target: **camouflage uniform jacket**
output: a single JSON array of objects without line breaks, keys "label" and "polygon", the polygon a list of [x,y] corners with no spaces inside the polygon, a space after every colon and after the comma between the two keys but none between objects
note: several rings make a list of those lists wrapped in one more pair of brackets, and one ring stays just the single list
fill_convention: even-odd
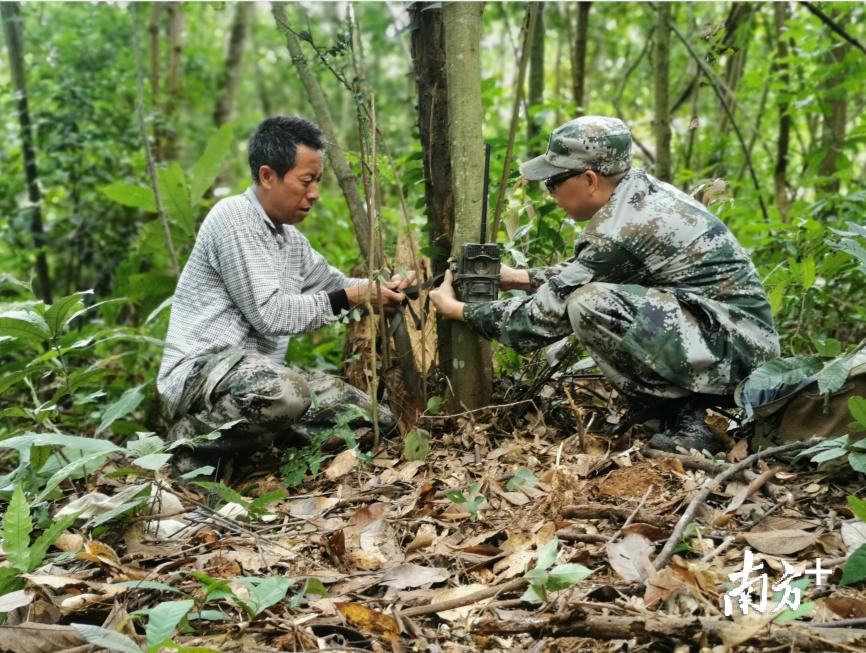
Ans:
[{"label": "camouflage uniform jacket", "polygon": [[[754,265],[728,228],[704,206],[669,184],[659,181],[640,169],[631,169],[616,187],[609,201],[586,223],[569,260],[550,268],[538,268],[528,271],[535,294],[493,302],[466,304],[463,318],[474,331],[488,339],[496,339],[521,352],[533,350],[573,333],[566,306],[571,293],[589,283],[598,282],[656,289],[670,294],[694,316],[705,344],[717,361],[723,361],[732,378],[722,380],[719,390],[727,392],[754,367],[779,353],[778,337],[773,324],[769,302]],[[664,323],[647,315],[640,322],[642,337],[658,339],[653,348],[662,354],[673,347],[665,342]],[[692,392],[706,391],[706,382],[693,384]],[[647,336],[646,324],[654,325],[652,336]],[[650,365],[662,374],[665,366]]]}]

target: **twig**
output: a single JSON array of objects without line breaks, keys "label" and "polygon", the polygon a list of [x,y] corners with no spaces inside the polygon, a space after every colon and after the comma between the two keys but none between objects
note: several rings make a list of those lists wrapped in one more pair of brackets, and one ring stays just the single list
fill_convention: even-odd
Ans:
[{"label": "twig", "polygon": [[561,512],[562,517],[566,519],[617,519],[625,521],[631,517],[636,518],[641,522],[662,528],[671,528],[666,517],[638,510],[633,516],[631,511],[625,508],[596,503],[591,504],[579,505],[564,507]]},{"label": "twig", "polygon": [[811,446],[820,441],[817,437],[809,440],[784,444],[758,452],[733,465],[714,478],[709,478],[705,481],[701,490],[692,500],[681,517],[658,557],[653,561],[653,567],[658,571],[662,569],[670,562],[675,548],[679,542],[687,526],[692,520],[698,509],[718,485],[733,477],[750,466],[759,459]]},{"label": "twig", "polygon": [[401,617],[410,617],[430,614],[473,604],[488,598],[507,592],[521,590],[527,585],[527,581],[521,578],[499,585],[495,585],[465,596],[429,604],[425,606],[419,606],[400,611]]},{"label": "twig", "polygon": [[533,399],[525,399],[509,403],[486,406],[479,408],[452,414],[444,415],[425,415],[421,417],[424,419],[448,419],[465,416],[476,413],[489,411],[493,411],[529,403],[535,405]]},{"label": "twig", "polygon": [[150,180],[157,210],[162,227],[167,249],[169,254],[174,274],[179,278],[180,270],[170,230],[169,222],[162,201],[159,189],[155,165],[144,118],[143,79],[140,51],[138,40],[138,28],[135,2],[130,7],[132,26],[132,35],[133,47],[136,69],[136,87],[137,91],[136,104],[136,109],[139,125],[140,134],[145,152]]},{"label": "twig", "polygon": [[849,34],[839,25],[817,7],[810,2],[806,1],[802,1],[798,3],[803,5],[814,15],[818,18],[834,32],[856,47],[866,54],[866,47],[858,40]]},{"label": "twig", "polygon": [[524,80],[533,37],[536,27],[537,19],[541,9],[540,3],[534,2],[528,5],[526,27],[519,63],[517,85],[512,108],[512,113],[504,162],[499,184],[496,207],[495,207],[493,223],[490,235],[492,242],[496,242],[504,202],[516,133],[517,122],[520,114],[520,105],[523,94]]},{"label": "twig", "polygon": [[608,543],[613,542],[632,521],[640,511],[649,495],[654,488],[653,484],[650,484],[638,504],[620,528],[608,539]]}]

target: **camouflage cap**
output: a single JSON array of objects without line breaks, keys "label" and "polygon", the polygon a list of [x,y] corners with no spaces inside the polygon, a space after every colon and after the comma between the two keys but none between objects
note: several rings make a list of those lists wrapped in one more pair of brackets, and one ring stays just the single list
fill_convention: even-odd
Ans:
[{"label": "camouflage cap", "polygon": [[627,171],[631,166],[631,153],[632,139],[629,129],[624,122],[616,118],[597,116],[583,116],[572,120],[552,131],[546,153],[521,165],[520,170],[523,177],[531,181],[542,180],[569,170],[593,170],[604,176],[612,175]]}]

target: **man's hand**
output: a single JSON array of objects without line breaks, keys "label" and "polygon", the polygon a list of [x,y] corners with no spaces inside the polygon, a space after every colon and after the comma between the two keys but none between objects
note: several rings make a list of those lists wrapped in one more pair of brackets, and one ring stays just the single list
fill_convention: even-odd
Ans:
[{"label": "man's hand", "polygon": [[[377,286],[381,291],[381,304],[383,309],[387,311],[397,307],[403,303],[406,299],[405,293],[395,291],[401,281],[395,283],[393,280],[387,284],[372,284],[371,291],[371,304],[374,311],[377,311],[379,306],[379,293],[377,293]],[[351,307],[363,306],[366,302],[369,284],[362,284],[344,289]]]},{"label": "man's hand", "polygon": [[417,282],[417,276],[416,271],[412,270],[407,273],[405,277],[398,273],[393,275],[387,285],[388,288],[394,290],[399,289],[403,289],[416,284]]},{"label": "man's hand", "polygon": [[528,291],[532,290],[531,284],[527,270],[521,270],[513,268],[502,263],[500,267],[500,289],[504,291],[511,290],[521,290]]},{"label": "man's hand", "polygon": [[451,271],[447,270],[444,279],[440,286],[430,291],[429,297],[436,310],[446,318],[460,321],[464,321],[463,310],[465,304],[457,299],[452,283],[453,279]]}]

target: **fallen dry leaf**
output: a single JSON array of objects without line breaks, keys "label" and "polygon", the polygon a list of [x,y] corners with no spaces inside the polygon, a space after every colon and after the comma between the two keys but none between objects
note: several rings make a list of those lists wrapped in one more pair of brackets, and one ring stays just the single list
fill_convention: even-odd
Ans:
[{"label": "fallen dry leaf", "polygon": [[343,476],[348,473],[354,468],[357,461],[357,452],[355,448],[345,450],[336,456],[331,463],[325,470],[325,476],[332,481]]},{"label": "fallen dry leaf", "polygon": [[320,496],[316,496],[294,501],[289,504],[288,511],[291,516],[302,519],[312,519],[320,516],[339,503],[339,499],[330,497]]},{"label": "fallen dry leaf", "polygon": [[621,541],[608,543],[606,547],[609,562],[616,573],[626,580],[631,581],[642,581],[646,579],[647,574],[643,559],[643,555],[648,555],[654,550],[650,541],[641,535],[634,533],[626,535]]},{"label": "fallen dry leaf", "polygon": [[345,617],[348,622],[366,634],[391,640],[399,640],[399,626],[392,616],[371,609],[361,604],[348,602],[335,604],[336,609]]},{"label": "fallen dry leaf", "polygon": [[762,532],[749,532],[743,534],[743,538],[756,550],[771,555],[790,555],[811,546],[817,540],[818,534],[796,529]]},{"label": "fallen dry leaf", "polygon": [[[431,604],[439,603],[445,601],[461,598],[487,588],[487,586],[479,583],[472,584],[444,589],[436,593],[431,600]],[[436,613],[439,617],[448,621],[456,621],[464,619],[473,611],[489,602],[489,598],[476,603],[447,610]]]},{"label": "fallen dry leaf", "polygon": [[428,567],[411,563],[405,563],[387,570],[380,584],[397,589],[405,589],[411,587],[421,587],[429,584],[446,581],[450,575],[445,568]]}]

